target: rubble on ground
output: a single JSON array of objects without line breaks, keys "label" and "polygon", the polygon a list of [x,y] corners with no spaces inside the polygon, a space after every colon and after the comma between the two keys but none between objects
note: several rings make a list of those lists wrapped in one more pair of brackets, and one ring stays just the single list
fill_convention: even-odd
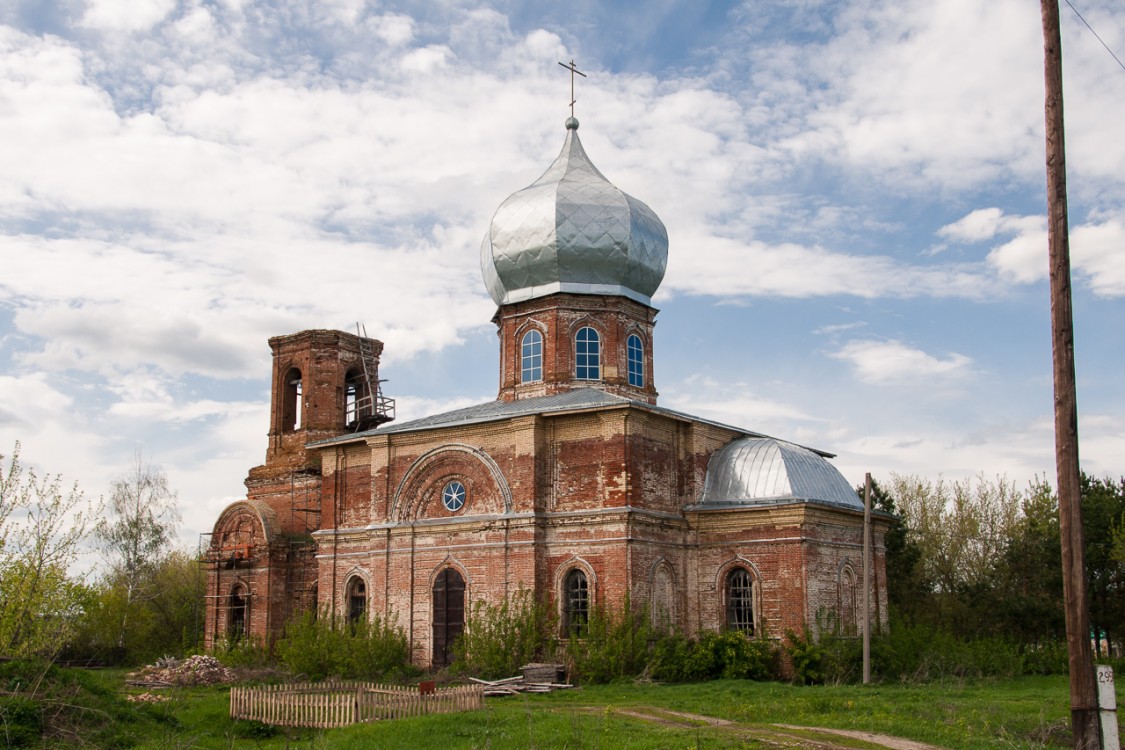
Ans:
[{"label": "rubble on ground", "polygon": [[127,676],[127,684],[136,686],[155,687],[189,686],[194,685],[209,685],[233,682],[237,680],[235,673],[212,656],[194,655],[181,660],[166,657]]},{"label": "rubble on ground", "polygon": [[527,692],[532,693],[543,693],[561,689],[574,688],[572,684],[565,682],[565,669],[563,664],[524,664],[521,675],[493,681],[474,678],[468,678],[473,682],[484,686],[484,697],[501,696]]}]

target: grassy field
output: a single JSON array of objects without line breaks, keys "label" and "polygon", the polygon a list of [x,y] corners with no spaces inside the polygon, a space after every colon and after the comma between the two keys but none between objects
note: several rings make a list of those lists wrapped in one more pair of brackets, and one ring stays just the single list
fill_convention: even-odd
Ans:
[{"label": "grassy field", "polygon": [[[458,748],[760,748],[793,747],[793,735],[826,740],[828,735],[777,729],[775,725],[862,730],[925,742],[952,749],[1063,747],[1068,743],[1068,690],[1065,676],[957,684],[802,687],[782,684],[728,681],[683,685],[607,685],[541,695],[488,699],[484,711],[369,724],[322,732],[269,727],[257,723],[231,721],[227,716],[229,690],[219,687],[159,691],[169,699],[119,716],[114,720],[119,743],[155,750],[198,748],[360,748],[433,747],[451,750]],[[121,672],[103,672],[94,677],[103,689],[127,693]],[[714,726],[673,712],[713,717],[733,723]],[[838,737],[830,741],[840,747],[875,747],[858,741]]]}]

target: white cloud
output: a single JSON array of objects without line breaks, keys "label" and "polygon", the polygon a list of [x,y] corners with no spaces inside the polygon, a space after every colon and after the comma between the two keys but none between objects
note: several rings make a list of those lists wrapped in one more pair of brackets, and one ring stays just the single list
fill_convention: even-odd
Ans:
[{"label": "white cloud", "polygon": [[914,266],[884,255],[854,255],[792,244],[772,246],[759,242],[746,242],[708,235],[685,236],[673,229],[672,236],[675,246],[692,248],[692,253],[672,254],[664,284],[668,291],[714,295],[760,295],[804,298],[831,295],[854,295],[862,298],[930,296],[981,299],[989,297],[997,285],[986,269],[978,265]]},{"label": "white cloud", "polygon": [[162,21],[172,12],[176,5],[176,0],[87,0],[87,6],[81,21],[82,25],[101,30],[136,32],[146,31]]},{"label": "white cloud", "polygon": [[1000,231],[1004,214],[1001,209],[993,207],[975,210],[958,221],[943,227],[936,232],[939,236],[966,242],[977,242],[990,239]]},{"label": "white cloud", "polygon": [[1072,265],[1088,278],[1088,283],[1095,294],[1106,297],[1116,297],[1125,296],[1125,220],[1112,219],[1099,223],[1089,223],[1081,225],[1071,232]]},{"label": "white cloud", "polygon": [[865,383],[916,385],[922,381],[960,376],[967,372],[973,361],[969,357],[955,353],[948,354],[944,359],[936,357],[898,341],[857,340],[850,342],[828,356],[844,361],[851,365],[857,377]]},{"label": "white cloud", "polygon": [[[1004,277],[1017,283],[1033,283],[1047,278],[1049,269],[1047,232],[1045,218],[1040,216],[1007,216],[997,209],[983,209],[971,213],[962,219],[939,230],[939,235],[967,242],[981,241],[1003,235],[1014,235],[1011,239],[993,248],[988,254],[987,263]],[[1084,280],[1095,294],[1106,297],[1125,296],[1125,223],[1116,218],[1084,223],[1072,222],[1069,237],[1070,259],[1073,272]]]},{"label": "white cloud", "polygon": [[680,382],[675,382],[662,387],[661,405],[728,425],[788,439],[795,439],[795,423],[813,423],[824,421],[793,404],[766,396],[760,386],[745,382],[726,383],[704,376],[692,376]]}]

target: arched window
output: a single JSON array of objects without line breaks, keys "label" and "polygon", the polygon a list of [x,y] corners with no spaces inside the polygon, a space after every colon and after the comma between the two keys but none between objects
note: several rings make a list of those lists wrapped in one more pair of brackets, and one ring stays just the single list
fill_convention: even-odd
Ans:
[{"label": "arched window", "polygon": [[589,597],[587,577],[582,570],[576,568],[568,572],[564,580],[563,607],[564,630],[566,634],[581,636],[585,634],[589,617]]},{"label": "arched window", "polygon": [[841,570],[838,583],[839,609],[839,623],[842,633],[853,636],[857,631],[857,593],[856,576],[850,567],[846,567]]},{"label": "arched window", "polygon": [[284,378],[282,385],[282,430],[289,431],[300,429],[302,416],[302,374],[297,368],[290,368]]},{"label": "arched window", "polygon": [[671,569],[667,563],[662,563],[656,569],[653,575],[650,608],[650,613],[653,625],[659,629],[666,630],[676,625],[677,621],[675,602],[675,588]]},{"label": "arched window", "polygon": [[728,573],[725,586],[726,612],[727,629],[740,631],[748,635],[754,635],[754,623],[752,577],[747,569],[738,566]]},{"label": "arched window", "polygon": [[347,622],[350,624],[359,622],[366,619],[367,604],[366,591],[366,586],[364,580],[358,576],[354,576],[348,583],[346,591],[347,615]]},{"label": "arched window", "polygon": [[644,388],[644,347],[641,338],[635,334],[628,336],[627,343],[628,384],[633,387]]},{"label": "arched window", "polygon": [[246,588],[241,584],[236,584],[232,589],[230,594],[228,610],[227,635],[228,639],[231,643],[237,642],[247,635],[247,629],[249,618],[249,597]]},{"label": "arched window", "polygon": [[584,327],[577,332],[576,339],[575,377],[579,380],[600,380],[600,338],[598,333],[594,328]]},{"label": "arched window", "polygon": [[355,424],[372,414],[372,401],[370,397],[367,380],[363,369],[357,368],[347,372],[345,379],[345,426]]},{"label": "arched window", "polygon": [[523,335],[521,342],[521,382],[524,383],[542,380],[542,358],[543,339],[541,333],[537,330],[532,330]]}]

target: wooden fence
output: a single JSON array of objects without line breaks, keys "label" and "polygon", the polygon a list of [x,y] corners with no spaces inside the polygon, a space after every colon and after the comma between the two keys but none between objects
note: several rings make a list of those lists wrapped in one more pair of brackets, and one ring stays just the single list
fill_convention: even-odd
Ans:
[{"label": "wooden fence", "polygon": [[418,688],[351,682],[313,683],[231,688],[230,716],[234,719],[256,720],[267,724],[323,728],[341,727],[360,722],[401,718],[437,713],[449,713],[481,709],[483,704],[483,685],[472,685],[438,689],[428,694],[421,694]]}]

